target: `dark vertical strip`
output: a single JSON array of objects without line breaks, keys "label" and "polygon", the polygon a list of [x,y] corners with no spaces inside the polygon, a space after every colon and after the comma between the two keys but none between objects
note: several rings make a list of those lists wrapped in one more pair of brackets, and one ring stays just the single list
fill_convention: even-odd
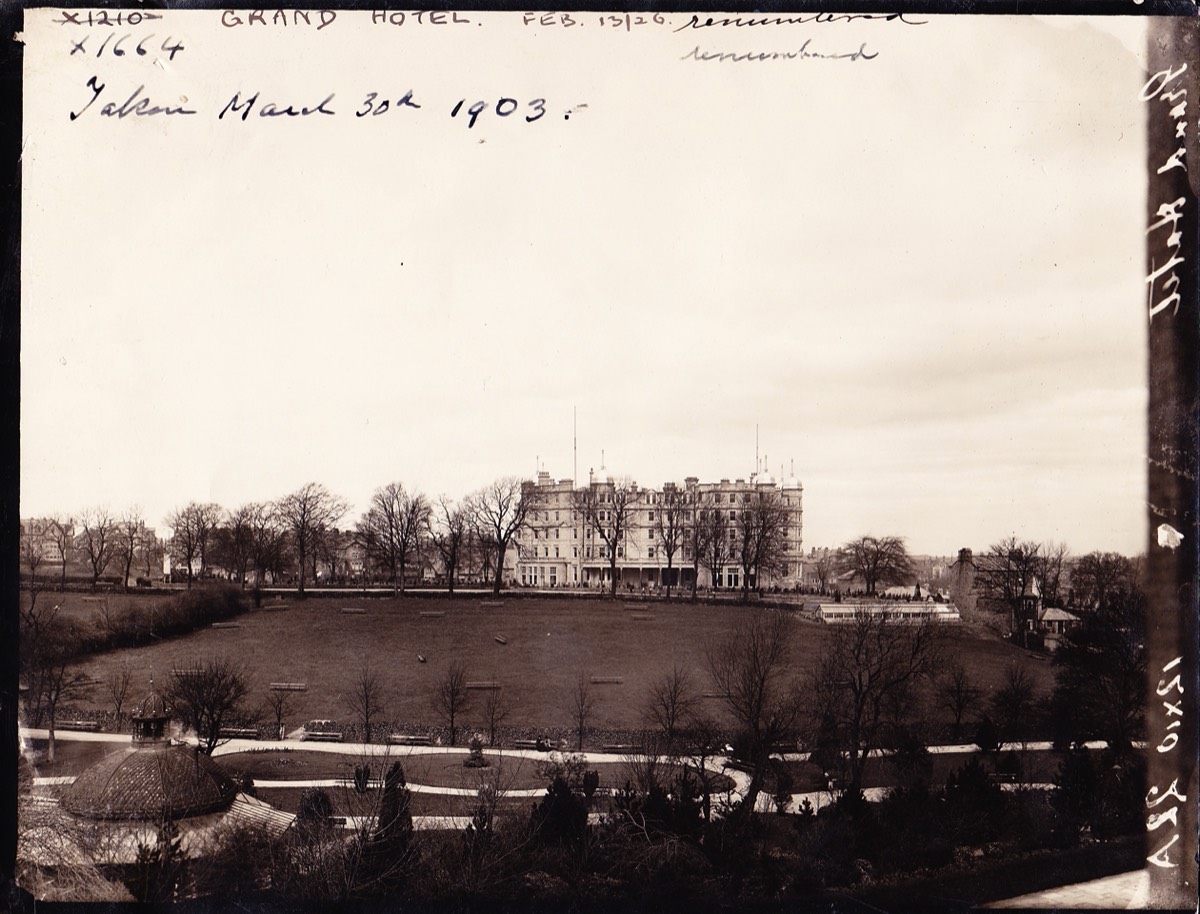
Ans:
[{"label": "dark vertical strip", "polygon": [[1197,613],[1197,563],[1200,528],[1197,523],[1197,457],[1200,408],[1200,308],[1197,292],[1198,229],[1196,188],[1200,159],[1195,140],[1200,108],[1197,45],[1199,23],[1193,17],[1150,20],[1147,81],[1142,90],[1148,134],[1148,177],[1145,306],[1149,323],[1148,486],[1147,601],[1146,620],[1148,660],[1146,707],[1147,757],[1146,836],[1152,907],[1195,909],[1197,901],[1197,808],[1200,797],[1197,782]]},{"label": "dark vertical strip", "polygon": [[[22,45],[12,37],[22,26],[22,4],[0,4],[0,214],[0,325],[0,729],[4,754],[0,766],[0,892],[14,870],[16,843],[18,660],[17,649],[19,582],[19,507],[18,486],[19,472],[20,332],[20,138]],[[0,899],[0,907],[17,901],[16,894]]]}]

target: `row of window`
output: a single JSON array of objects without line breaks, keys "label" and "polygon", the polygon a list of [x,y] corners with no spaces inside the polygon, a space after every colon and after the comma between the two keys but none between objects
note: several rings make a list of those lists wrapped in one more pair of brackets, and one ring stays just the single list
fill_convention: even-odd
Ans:
[{"label": "row of window", "polygon": [[[703,503],[734,505],[738,503],[749,504],[752,494],[748,492],[711,492],[709,493],[699,493],[699,498],[694,494],[685,501],[690,504]],[[532,521],[549,521],[552,513],[554,521],[560,521],[560,512],[556,510],[552,512],[548,510],[534,510],[529,514]],[[644,493],[640,500],[642,504],[656,505],[661,504],[661,496],[657,493]],[[609,504],[613,502],[610,492],[601,492],[598,501],[602,504]],[[790,507],[793,503],[793,497],[783,495],[783,503]],[[559,503],[559,496],[551,496],[553,504]],[[654,511],[648,513],[650,522],[654,522]],[[573,516],[577,513],[572,509]]]}]

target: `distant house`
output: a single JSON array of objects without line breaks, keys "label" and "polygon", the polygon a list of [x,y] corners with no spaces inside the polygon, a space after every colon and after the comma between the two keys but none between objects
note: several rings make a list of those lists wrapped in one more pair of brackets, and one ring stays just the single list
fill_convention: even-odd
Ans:
[{"label": "distant house", "polygon": [[1021,595],[1021,617],[1024,632],[1040,635],[1044,640],[1044,645],[1047,650],[1054,650],[1062,636],[1079,624],[1079,618],[1071,613],[1059,608],[1045,606],[1037,580],[1031,578]]}]

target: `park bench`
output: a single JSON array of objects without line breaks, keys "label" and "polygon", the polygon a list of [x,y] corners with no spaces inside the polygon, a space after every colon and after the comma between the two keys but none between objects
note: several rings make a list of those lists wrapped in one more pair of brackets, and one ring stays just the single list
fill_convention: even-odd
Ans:
[{"label": "park bench", "polygon": [[106,597],[92,596],[82,596],[82,601],[86,603],[101,603],[105,602]]},{"label": "park bench", "polygon": [[290,682],[271,682],[269,688],[273,691],[306,691],[307,687],[306,683]]},{"label": "park bench", "polygon": [[634,621],[652,621],[656,619],[655,614],[643,613],[633,613],[629,618]]},{"label": "park bench", "polygon": [[366,609],[362,608],[342,608],[341,611],[342,614],[366,614]]},{"label": "park bench", "polygon": [[628,744],[609,744],[602,746],[602,751],[609,754],[632,755],[645,753],[645,747],[640,745]]},{"label": "park bench", "polygon": [[483,608],[496,608],[503,607],[504,605],[503,601],[481,601],[479,605]]},{"label": "park bench", "polygon": [[703,691],[701,694],[702,698],[711,699],[724,699],[728,697],[727,693],[716,691]]},{"label": "park bench", "polygon": [[419,611],[419,617],[436,618],[444,617],[445,613],[444,611]]},{"label": "park bench", "polygon": [[466,690],[488,690],[492,691],[500,689],[500,683],[496,681],[469,681],[465,683]]},{"label": "park bench", "polygon": [[589,678],[592,684],[623,684],[623,678],[615,676],[594,676]]},{"label": "park bench", "polygon": [[388,744],[392,745],[413,746],[424,746],[433,745],[430,736],[403,734],[390,734],[387,739]]},{"label": "park bench", "polygon": [[231,622],[215,622],[210,626],[215,629],[237,629],[241,627],[241,623]]},{"label": "park bench", "polygon": [[495,636],[494,641],[501,645],[507,645],[507,639],[503,636]]},{"label": "park bench", "polygon": [[218,734],[222,738],[232,738],[257,739],[259,734],[257,728],[239,727],[221,727]]},{"label": "park bench", "polygon": [[56,725],[58,729],[73,730],[93,732],[97,732],[100,727],[98,721],[78,720],[59,721]]},{"label": "park bench", "polygon": [[304,730],[300,738],[305,741],[332,742],[343,742],[343,733],[336,731],[310,731]]},{"label": "park bench", "polygon": [[524,749],[545,752],[549,752],[562,749],[565,744],[561,741],[540,738],[538,739],[518,739],[513,741],[513,747],[517,749]]}]

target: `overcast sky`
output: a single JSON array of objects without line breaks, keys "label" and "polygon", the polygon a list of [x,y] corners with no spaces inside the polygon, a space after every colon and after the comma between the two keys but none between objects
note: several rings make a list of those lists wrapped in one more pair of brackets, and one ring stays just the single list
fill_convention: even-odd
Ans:
[{"label": "overcast sky", "polygon": [[[30,11],[26,31],[22,367],[22,515],[141,505],[152,525],[191,499],[233,507],[319,481],[351,502],[350,526],[376,487],[395,479],[428,493],[461,496],[502,474],[573,476],[572,413],[577,413],[579,477],[593,467],[656,487],[666,480],[744,478],[755,471],[756,441],[772,475],[796,473],[805,486],[804,547],[834,545],[864,533],[904,535],[915,552],[948,554],[1010,535],[1065,542],[1076,552],[1143,549],[1145,467],[1144,166],[1141,21],[935,18],[925,26],[863,22],[742,29],[602,28],[591,13],[574,29],[524,27],[518,14],[471,14],[468,27],[388,27],[344,11],[327,29],[220,26],[219,12],[177,12],[133,32],[181,38],[184,52],[115,59],[77,52],[47,11]],[[233,92],[312,107],[332,92],[335,117],[216,119]],[[123,102],[139,84],[154,102],[196,108],[196,116],[103,117],[102,104]],[[694,54],[799,49],[877,54],[873,59],[696,60]],[[527,104],[505,119],[489,111],[469,130],[455,101],[546,98],[543,117]],[[396,99],[409,90],[420,107],[355,118],[369,90]],[[106,88],[73,122],[90,98],[89,76]]]}]

